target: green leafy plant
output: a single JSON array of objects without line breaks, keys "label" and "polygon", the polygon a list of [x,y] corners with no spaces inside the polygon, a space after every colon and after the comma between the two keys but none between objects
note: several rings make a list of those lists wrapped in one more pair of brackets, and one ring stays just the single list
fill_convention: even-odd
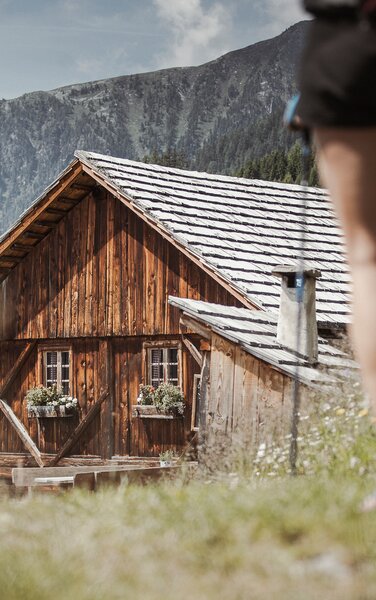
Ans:
[{"label": "green leafy plant", "polygon": [[184,399],[181,391],[179,387],[173,385],[168,383],[163,383],[158,386],[155,392],[154,397],[154,403],[158,410],[167,414],[183,415],[185,406]]},{"label": "green leafy plant", "polygon": [[154,397],[155,389],[153,386],[140,384],[139,389],[139,395],[137,399],[137,403],[141,405],[153,405],[154,403]]},{"label": "green leafy plant", "polygon": [[160,462],[165,463],[171,463],[176,457],[176,456],[173,450],[167,450],[165,451],[160,453],[159,456]]},{"label": "green leafy plant", "polygon": [[72,396],[66,395],[55,385],[48,387],[41,385],[29,389],[25,397],[27,402],[27,407],[30,408],[36,406],[51,406],[56,407],[63,406],[67,409],[73,411],[78,409],[78,400]]},{"label": "green leafy plant", "polygon": [[168,383],[162,383],[156,388],[150,385],[140,385],[140,391],[136,402],[141,405],[151,405],[156,407],[159,412],[166,414],[170,414],[178,416],[184,415],[185,404],[184,397],[179,387]]}]

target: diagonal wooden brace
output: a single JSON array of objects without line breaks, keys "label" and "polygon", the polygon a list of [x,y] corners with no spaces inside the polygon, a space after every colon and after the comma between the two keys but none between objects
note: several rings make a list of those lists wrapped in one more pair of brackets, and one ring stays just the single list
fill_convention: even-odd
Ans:
[{"label": "diagonal wooden brace", "polygon": [[35,459],[39,467],[45,467],[39,450],[31,438],[24,426],[14,413],[10,406],[3,400],[0,400],[0,410],[6,418],[12,427],[20,438],[27,449]]},{"label": "diagonal wooden brace", "polygon": [[33,350],[37,342],[28,342],[11,369],[6,377],[0,390],[0,397],[4,398],[7,392],[14,381],[16,377],[19,373],[22,367]]},{"label": "diagonal wooden brace", "polygon": [[70,452],[77,442],[81,436],[90,424],[98,413],[102,404],[107,398],[109,395],[109,390],[104,391],[100,397],[90,409],[85,417],[78,425],[61,449],[51,462],[49,466],[54,466],[65,456]]}]

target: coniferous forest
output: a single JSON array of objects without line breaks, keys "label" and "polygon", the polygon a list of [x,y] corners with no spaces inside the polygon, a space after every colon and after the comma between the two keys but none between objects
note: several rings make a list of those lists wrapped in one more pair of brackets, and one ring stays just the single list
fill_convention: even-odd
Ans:
[{"label": "coniferous forest", "polygon": [[[304,172],[301,143],[297,140],[289,149],[277,149],[256,158],[251,158],[243,163],[242,166],[232,172],[230,174],[240,177],[293,184],[300,184],[304,176]],[[189,161],[185,154],[174,149],[170,149],[159,154],[156,149],[149,155],[143,156],[143,162],[176,168],[188,169],[195,168],[195,164]],[[309,159],[308,180],[309,186],[316,187],[320,185],[314,153],[313,150]]]}]

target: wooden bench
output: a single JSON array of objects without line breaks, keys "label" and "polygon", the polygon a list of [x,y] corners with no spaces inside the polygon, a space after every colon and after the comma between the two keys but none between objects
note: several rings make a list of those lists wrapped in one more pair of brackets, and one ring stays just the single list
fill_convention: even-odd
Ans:
[{"label": "wooden bench", "polygon": [[164,468],[155,466],[146,468],[141,466],[124,465],[115,467],[111,466],[65,467],[46,467],[42,469],[36,468],[16,468],[12,469],[12,481],[15,487],[30,490],[32,488],[44,486],[63,487],[78,487],[90,490],[95,490],[102,486],[115,485],[119,485],[123,483],[143,485],[151,481],[155,481],[163,476],[170,476],[177,473],[180,469],[180,466],[176,466]]}]

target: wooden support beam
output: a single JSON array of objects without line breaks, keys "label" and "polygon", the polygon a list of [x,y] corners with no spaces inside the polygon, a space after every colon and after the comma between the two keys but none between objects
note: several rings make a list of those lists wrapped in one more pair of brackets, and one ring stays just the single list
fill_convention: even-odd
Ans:
[{"label": "wooden support beam", "polygon": [[64,204],[68,206],[73,207],[77,204],[77,200],[75,200],[75,199],[63,196],[60,196],[57,201],[59,203]]},{"label": "wooden support beam", "polygon": [[4,400],[0,400],[0,410],[5,417],[8,421],[27,449],[34,458],[39,466],[40,468],[44,467],[44,463],[41,457],[41,453],[31,438],[24,426],[14,413],[11,408]]},{"label": "wooden support beam", "polygon": [[196,362],[198,363],[201,368],[202,366],[202,362],[203,362],[201,353],[198,350],[191,341],[187,338],[183,336],[183,342]]},{"label": "wooden support beam", "polygon": [[188,328],[188,329],[197,333],[202,337],[209,340],[211,339],[211,333],[210,329],[204,326],[185,314],[180,317],[180,324]]},{"label": "wooden support beam", "polygon": [[55,223],[52,221],[45,220],[39,219],[32,224],[32,226],[42,227],[44,229],[49,231],[46,231],[47,234],[52,228],[51,226]]},{"label": "wooden support beam", "polygon": [[109,395],[109,391],[107,390],[102,393],[100,397],[90,409],[85,417],[79,424],[50,464],[51,466],[55,466],[60,460],[70,452],[78,441],[81,436],[99,412],[100,408],[102,404],[106,399]]},{"label": "wooden support beam", "polygon": [[59,209],[50,207],[48,207],[45,212],[49,214],[55,215],[62,216],[66,215],[68,211],[63,209]]},{"label": "wooden support beam", "polygon": [[84,191],[92,191],[93,186],[80,183],[76,182],[78,183],[73,183],[71,186],[71,188]]},{"label": "wooden support beam", "polygon": [[33,228],[34,229],[29,229],[29,231],[35,231],[35,233],[39,233],[43,235],[48,235],[46,234],[50,233],[51,229],[50,225],[42,225],[37,223],[33,223],[29,226]]},{"label": "wooden support beam", "polygon": [[[18,243],[14,243],[11,247],[11,248],[9,249],[14,250],[12,249],[24,252],[29,250],[33,247],[32,246]],[[26,255],[29,252],[26,252],[25,257]]]},{"label": "wooden support beam", "polygon": [[0,257],[1,265],[4,268],[8,269],[12,269],[17,265],[19,261],[15,260],[10,261],[10,260],[3,259],[3,257]]},{"label": "wooden support beam", "polygon": [[3,385],[0,391],[0,397],[5,397],[10,387],[19,373],[21,369],[28,357],[29,357],[35,346],[36,342],[28,342],[11,369],[5,378]]},{"label": "wooden support beam", "polygon": [[32,239],[41,240],[45,237],[45,234],[28,231],[24,231],[21,235],[21,238],[24,237]]},{"label": "wooden support beam", "polygon": [[10,255],[2,255],[0,258],[0,260],[9,261],[18,262],[22,261],[23,257]]}]

